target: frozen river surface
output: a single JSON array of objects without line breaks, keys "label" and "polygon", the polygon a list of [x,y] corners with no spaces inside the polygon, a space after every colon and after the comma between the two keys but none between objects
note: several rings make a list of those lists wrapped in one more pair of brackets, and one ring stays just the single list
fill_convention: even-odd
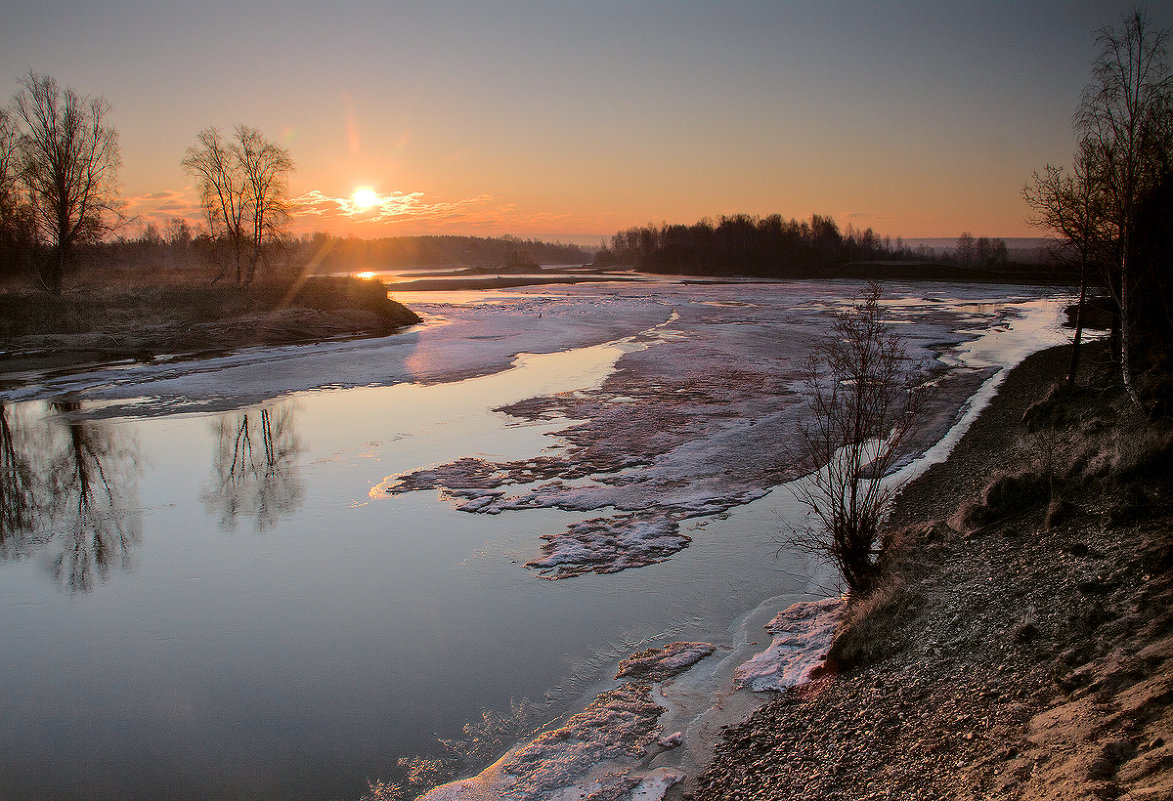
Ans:
[{"label": "frozen river surface", "polygon": [[[446,754],[439,739],[460,739],[463,727],[526,705],[530,729],[575,711],[609,684],[620,657],[677,640],[712,642],[720,654],[749,647],[746,621],[828,592],[823,573],[796,556],[775,555],[780,529],[800,523],[781,484],[796,476],[784,450],[805,410],[800,374],[806,355],[859,283],[696,284],[661,281],[401,296],[426,324],[391,338],[249,351],[197,362],[177,359],[26,378],[2,390],[0,496],[0,797],[7,799],[356,799],[371,779],[404,780],[400,758]],[[926,449],[949,430],[973,394],[999,369],[1064,336],[1057,330],[1063,299],[1046,289],[895,283],[886,292],[888,315],[944,389],[921,440]]]}]

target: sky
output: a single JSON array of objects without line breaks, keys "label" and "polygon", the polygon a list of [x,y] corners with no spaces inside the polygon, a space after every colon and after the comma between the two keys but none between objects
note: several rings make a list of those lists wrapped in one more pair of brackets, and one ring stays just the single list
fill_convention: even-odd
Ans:
[{"label": "sky", "polygon": [[[121,144],[120,192],[137,225],[199,215],[196,187],[179,163],[201,129],[249,124],[286,148],[297,166],[288,189],[299,205],[291,230],[371,237],[431,233],[520,236],[592,244],[634,224],[684,223],[736,213],[804,218],[815,213],[894,237],[1041,236],[1027,222],[1021,187],[1044,163],[1068,164],[1075,143],[1070,122],[1096,55],[1095,32],[1137,7],[1133,2],[806,0],[691,2],[687,0],[363,1],[0,0],[0,104],[30,71],[54,76],[62,86],[107,99]],[[1158,27],[1173,28],[1173,3],[1140,3]]]}]

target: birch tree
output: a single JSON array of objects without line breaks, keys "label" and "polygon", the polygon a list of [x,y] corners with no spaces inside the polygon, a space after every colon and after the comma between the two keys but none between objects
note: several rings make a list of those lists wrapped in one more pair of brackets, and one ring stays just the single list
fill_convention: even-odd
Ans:
[{"label": "birch tree", "polygon": [[251,283],[261,257],[263,243],[278,236],[288,218],[287,179],[295,167],[287,150],[264,138],[256,129],[238,125],[236,129],[239,161],[246,189],[245,194],[251,228],[250,240],[251,244],[246,283]]},{"label": "birch tree", "polygon": [[1047,164],[1041,172],[1036,171],[1023,190],[1023,196],[1033,213],[1027,220],[1030,224],[1052,231],[1059,236],[1059,252],[1061,256],[1077,261],[1080,267],[1080,292],[1076,309],[1075,332],[1066,382],[1069,388],[1074,386],[1078,370],[1086,299],[1090,270],[1102,260],[1105,237],[1103,203],[1097,191],[1098,178],[1095,154],[1085,147],[1077,153],[1071,173],[1066,173],[1063,167]]},{"label": "birch tree", "polygon": [[1142,406],[1132,374],[1131,355],[1134,337],[1130,240],[1135,226],[1137,208],[1144,197],[1154,189],[1163,171],[1170,167],[1171,123],[1173,119],[1173,80],[1166,59],[1167,31],[1153,29],[1143,13],[1135,12],[1124,19],[1122,28],[1104,28],[1096,35],[1100,53],[1075,116],[1075,128],[1082,138],[1081,146],[1093,161],[1098,190],[1103,203],[1105,217],[1117,250],[1115,280],[1109,282],[1120,317],[1121,375],[1127,392],[1135,404]]}]

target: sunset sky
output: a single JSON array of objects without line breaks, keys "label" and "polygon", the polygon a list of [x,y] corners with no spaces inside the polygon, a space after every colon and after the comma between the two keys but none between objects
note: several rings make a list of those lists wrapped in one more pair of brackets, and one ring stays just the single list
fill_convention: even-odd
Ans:
[{"label": "sunset sky", "polygon": [[[62,85],[107,98],[122,146],[121,193],[142,221],[197,215],[195,188],[178,164],[200,128],[250,124],[288,148],[297,166],[290,192],[302,202],[294,231],[323,230],[366,237],[424,233],[510,234],[593,244],[627,226],[742,212],[804,218],[814,212],[893,236],[1033,236],[1019,192],[1032,171],[1049,162],[1067,163],[1074,145],[1070,121],[1095,55],[1094,30],[1119,21],[1132,2],[843,2],[562,1],[532,2],[253,2],[0,0],[0,97],[10,97],[28,70],[54,75]],[[1173,28],[1171,4],[1150,3],[1151,22]]]}]

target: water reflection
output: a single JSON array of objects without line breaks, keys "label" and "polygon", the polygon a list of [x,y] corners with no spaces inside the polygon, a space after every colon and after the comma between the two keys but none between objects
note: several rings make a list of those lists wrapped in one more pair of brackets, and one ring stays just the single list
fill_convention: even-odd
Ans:
[{"label": "water reflection", "polygon": [[0,402],[0,555],[8,559],[17,552],[22,541],[32,530],[39,517],[36,512],[38,504],[44,500],[43,493],[39,496],[36,480],[41,473],[34,470],[33,455],[42,452],[29,442],[28,429],[24,426],[15,409]]},{"label": "water reflection", "polygon": [[235,530],[238,518],[252,519],[257,532],[267,531],[280,519],[296,510],[304,496],[304,487],[297,468],[297,458],[306,448],[294,429],[296,404],[287,402],[277,406],[222,416],[217,427],[217,446],[213,455],[211,484],[201,496],[208,511],[217,515],[222,529]]},{"label": "water reflection", "polygon": [[46,548],[58,551],[48,562],[52,575],[72,591],[86,592],[108,576],[112,566],[128,567],[132,551],[142,536],[137,487],[140,453],[135,439],[108,423],[83,419],[80,401],[56,400],[34,418],[29,405],[10,407],[0,404],[0,559],[25,558]]}]

